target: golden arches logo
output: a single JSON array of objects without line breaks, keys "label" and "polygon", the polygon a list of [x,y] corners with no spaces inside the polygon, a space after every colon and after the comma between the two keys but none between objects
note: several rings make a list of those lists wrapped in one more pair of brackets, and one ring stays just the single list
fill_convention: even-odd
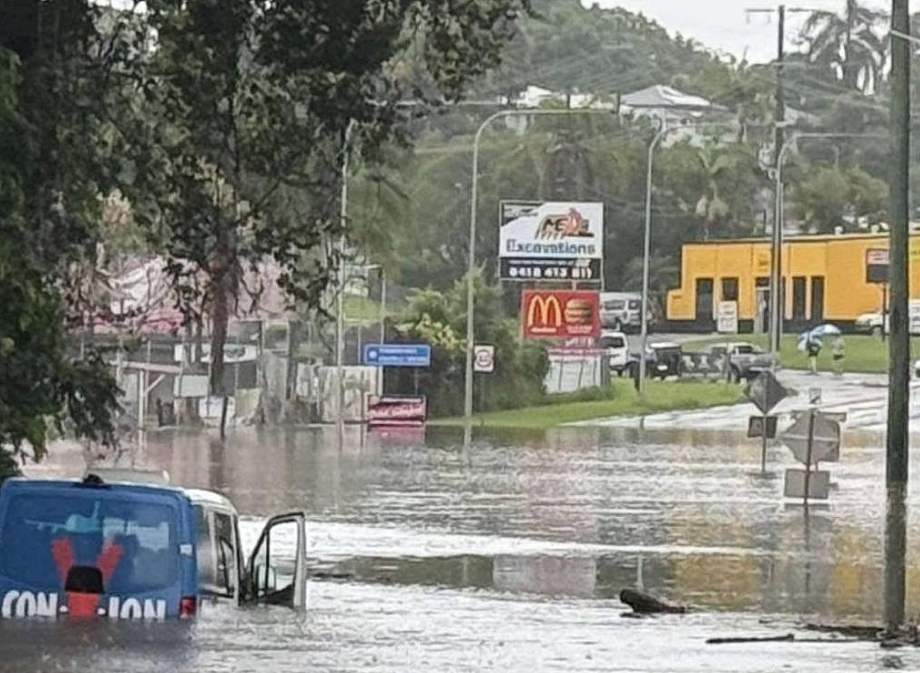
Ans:
[{"label": "golden arches logo", "polygon": [[528,328],[532,328],[535,326],[560,328],[563,321],[563,315],[560,303],[557,297],[553,295],[548,296],[532,295],[527,312],[526,323]]}]

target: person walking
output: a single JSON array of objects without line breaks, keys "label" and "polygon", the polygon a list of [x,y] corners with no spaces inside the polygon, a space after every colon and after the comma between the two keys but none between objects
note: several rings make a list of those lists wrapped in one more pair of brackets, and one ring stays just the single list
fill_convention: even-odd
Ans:
[{"label": "person walking", "polygon": [[817,359],[822,347],[822,343],[820,339],[809,335],[807,341],[806,345],[810,366],[810,370],[812,374],[817,374]]},{"label": "person walking", "polygon": [[833,367],[835,375],[840,376],[842,375],[843,371],[845,352],[845,343],[842,336],[838,335],[832,345],[832,351]]}]

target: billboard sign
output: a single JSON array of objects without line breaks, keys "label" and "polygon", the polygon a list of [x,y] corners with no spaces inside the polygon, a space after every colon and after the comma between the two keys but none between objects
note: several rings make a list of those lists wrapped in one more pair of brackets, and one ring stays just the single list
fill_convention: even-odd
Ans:
[{"label": "billboard sign", "polygon": [[423,396],[406,396],[389,395],[385,396],[369,396],[367,410],[367,421],[370,426],[420,426],[424,424],[427,418],[427,399]]},{"label": "billboard sign", "polygon": [[597,338],[600,334],[599,307],[598,293],[586,291],[543,291],[525,290],[522,295],[522,324],[524,338],[563,338],[584,337]]},{"label": "billboard sign", "polygon": [[579,281],[602,280],[601,262],[603,257],[603,204],[588,202],[542,202],[502,201],[500,205],[500,279],[507,280],[538,281],[545,280]]}]

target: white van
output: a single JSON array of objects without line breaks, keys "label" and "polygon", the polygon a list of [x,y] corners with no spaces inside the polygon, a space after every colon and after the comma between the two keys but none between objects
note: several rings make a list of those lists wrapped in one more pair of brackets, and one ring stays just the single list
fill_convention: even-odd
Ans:
[{"label": "white van", "polygon": [[617,331],[603,330],[598,340],[598,347],[603,350],[608,367],[611,372],[616,372],[620,377],[627,370],[629,357],[628,358],[629,349],[626,335],[622,332]]},{"label": "white van", "polygon": [[602,292],[599,297],[600,301],[600,320],[602,328],[619,331],[628,330],[638,330],[641,326],[641,294],[637,293],[613,292]]}]

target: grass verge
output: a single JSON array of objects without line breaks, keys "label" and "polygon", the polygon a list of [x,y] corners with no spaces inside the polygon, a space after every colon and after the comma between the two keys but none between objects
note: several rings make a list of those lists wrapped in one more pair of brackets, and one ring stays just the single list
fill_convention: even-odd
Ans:
[{"label": "grass verge", "polygon": [[[888,369],[888,342],[883,342],[880,337],[865,335],[844,335],[845,348],[844,371],[856,373],[886,373]],[[766,349],[768,344],[766,334],[743,334],[710,337],[685,343],[683,347],[686,352],[702,352],[709,344],[730,341],[745,341]],[[782,366],[791,369],[808,369],[808,355],[797,350],[798,334],[784,335],[781,341],[780,358]],[[830,371],[832,367],[831,348],[833,338],[827,338],[818,359],[818,370]],[[920,355],[920,338],[911,339],[912,360]]]},{"label": "grass verge", "polygon": [[[649,381],[646,390],[645,400],[641,400],[635,390],[631,380],[617,380],[612,383],[607,399],[579,401],[572,401],[570,396],[551,396],[546,404],[518,409],[490,412],[474,415],[474,425],[480,427],[546,429],[568,423],[615,416],[636,416],[669,411],[690,410],[737,403],[743,400],[742,387],[715,382]],[[463,426],[462,416],[430,420],[429,425],[452,426]]]}]

